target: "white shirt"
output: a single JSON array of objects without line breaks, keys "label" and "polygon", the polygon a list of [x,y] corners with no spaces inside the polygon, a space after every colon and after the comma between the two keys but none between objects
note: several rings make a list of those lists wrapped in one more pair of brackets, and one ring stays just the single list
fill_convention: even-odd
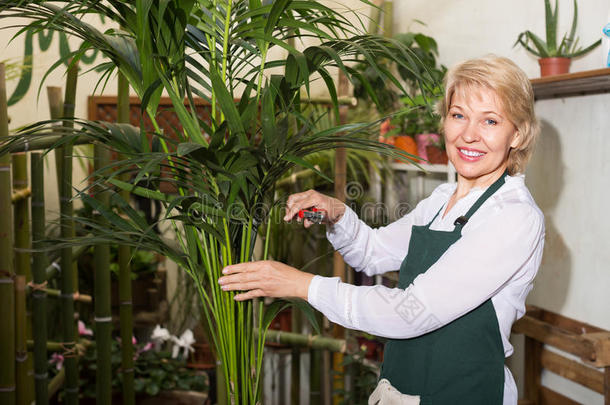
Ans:
[{"label": "white shirt", "polygon": [[[491,298],[498,319],[505,356],[511,355],[513,351],[509,338],[512,324],[525,313],[525,300],[530,290],[542,257],[544,238],[544,218],[524,183],[524,175],[506,176],[504,185],[481,206],[462,229],[462,236],[424,273],[418,275],[406,289],[390,288],[383,286],[358,286],[342,283],[338,277],[332,278],[314,276],[308,289],[308,302],[332,321],[345,327],[388,338],[411,338],[427,333],[451,322]],[[327,238],[350,266],[369,275],[398,270],[408,251],[412,225],[427,225],[439,210],[444,208],[431,225],[430,230],[453,231],[456,217],[464,215],[485,190],[475,187],[464,197],[459,200],[443,218],[446,204],[456,188],[456,184],[442,184],[426,199],[420,202],[412,212],[386,227],[373,229],[358,219],[356,213],[349,208],[337,223],[327,229]],[[517,390],[510,371],[505,367],[504,404],[517,404]]]}]

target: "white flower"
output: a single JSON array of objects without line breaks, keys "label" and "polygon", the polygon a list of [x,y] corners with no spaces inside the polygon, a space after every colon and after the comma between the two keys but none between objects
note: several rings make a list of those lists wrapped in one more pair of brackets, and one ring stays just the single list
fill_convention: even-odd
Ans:
[{"label": "white flower", "polygon": [[172,336],[171,338],[174,343],[174,346],[172,352],[172,358],[177,358],[179,355],[182,348],[182,356],[185,360],[188,356],[189,352],[194,352],[192,345],[195,341],[193,332],[188,328],[179,338]]},{"label": "white flower", "polygon": [[151,335],[150,339],[154,344],[156,351],[160,351],[162,344],[171,339],[172,337],[167,329],[163,328],[157,324]]}]

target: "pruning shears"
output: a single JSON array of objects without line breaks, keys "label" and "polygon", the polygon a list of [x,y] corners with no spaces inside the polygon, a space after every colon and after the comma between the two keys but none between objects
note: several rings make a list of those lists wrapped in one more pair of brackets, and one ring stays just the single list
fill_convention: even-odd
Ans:
[{"label": "pruning shears", "polygon": [[316,224],[320,224],[326,219],[327,215],[325,210],[312,207],[313,208],[299,210],[298,217],[302,219],[306,219]]}]

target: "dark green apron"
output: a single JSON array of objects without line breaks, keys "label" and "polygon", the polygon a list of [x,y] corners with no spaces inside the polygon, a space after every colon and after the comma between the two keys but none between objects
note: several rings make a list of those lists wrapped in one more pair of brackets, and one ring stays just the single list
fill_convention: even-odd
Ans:
[{"label": "dark green apron", "polygon": [[[386,379],[403,394],[420,395],[421,405],[438,404],[501,405],[503,401],[504,377],[504,351],[498,323],[490,298],[478,307],[450,323],[424,335],[408,339],[389,339],[385,346],[381,377]],[[504,184],[505,173],[486,190],[465,215],[456,219],[454,230],[449,232],[431,230],[430,226],[440,211],[435,216],[427,226],[413,226],[408,253],[401,265],[398,288],[406,289],[418,275],[427,271],[461,236],[462,228],[468,220],[487,199]],[[406,315],[405,322],[415,321]],[[410,316],[416,316],[416,309]],[[419,323],[425,320],[416,319]],[[448,295],[447,300],[453,299]]]}]

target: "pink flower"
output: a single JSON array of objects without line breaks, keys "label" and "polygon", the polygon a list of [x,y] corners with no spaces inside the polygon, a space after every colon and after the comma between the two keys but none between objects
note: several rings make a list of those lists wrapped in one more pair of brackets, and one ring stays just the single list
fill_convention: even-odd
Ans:
[{"label": "pink flower", "polygon": [[132,335],[132,344],[135,345],[137,344],[137,338],[136,340],[135,336]]},{"label": "pink flower", "polygon": [[155,345],[151,342],[148,342],[145,346],[141,348],[138,352],[141,353],[151,350],[154,346]]},{"label": "pink flower", "polygon": [[79,320],[78,323],[78,331],[80,336],[93,336],[93,331],[90,329],[88,329],[83,321]]},{"label": "pink flower", "polygon": [[51,364],[56,364],[56,366],[57,370],[61,370],[62,366],[63,368],[64,356],[62,355],[57,353],[53,353],[49,362]]}]

